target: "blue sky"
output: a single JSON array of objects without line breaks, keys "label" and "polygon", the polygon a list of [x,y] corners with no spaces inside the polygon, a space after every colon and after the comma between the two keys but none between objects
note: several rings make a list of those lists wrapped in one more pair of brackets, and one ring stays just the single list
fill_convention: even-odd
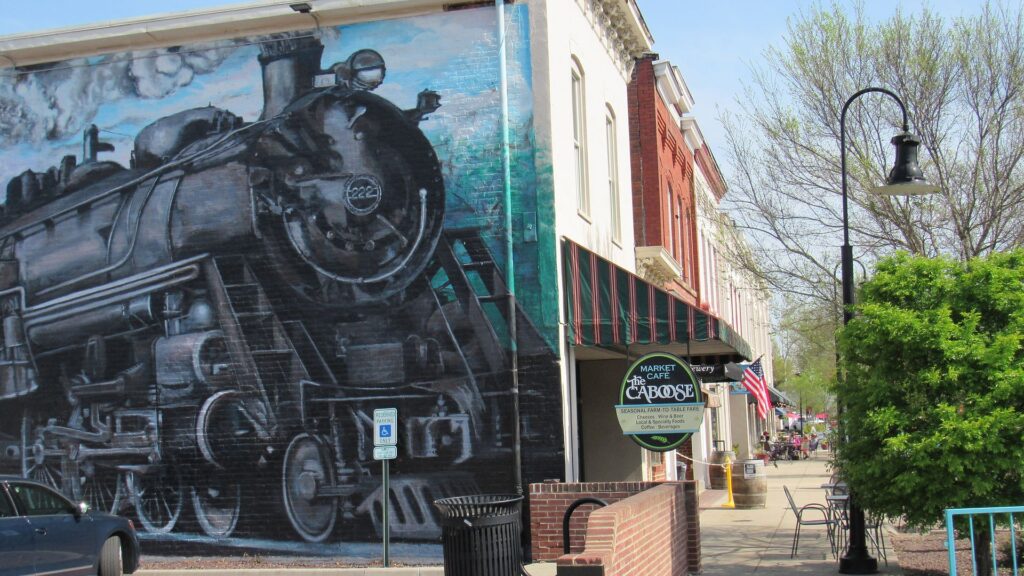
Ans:
[{"label": "blue sky", "polygon": [[[695,113],[705,136],[721,162],[725,154],[724,136],[718,121],[721,111],[733,109],[736,96],[750,76],[749,70],[769,45],[780,43],[786,31],[787,19],[815,5],[811,1],[789,0],[637,0],[655,39],[655,50],[680,68],[696,101]],[[79,0],[36,0],[30,3],[18,3],[18,10],[0,10],[0,35],[12,34],[183,10],[215,7],[231,3],[217,0],[125,0],[98,2]],[[885,19],[899,6],[910,12],[916,12],[923,3],[919,0],[865,0],[865,8],[870,18]],[[976,12],[981,4],[980,0],[929,0],[926,4],[939,13],[950,16]],[[3,0],[2,4],[13,4],[12,0]]]},{"label": "blue sky", "polygon": [[[760,63],[763,52],[771,45],[780,46],[787,31],[787,20],[814,7],[816,2],[794,0],[637,0],[646,22],[655,40],[655,50],[661,58],[671,60],[680,70],[695,100],[694,113],[705,137],[720,164],[727,164],[724,133],[718,120],[722,111],[736,110],[735,100],[751,77],[750,67]],[[865,13],[872,20],[887,20],[900,6],[906,13],[917,13],[923,5],[947,17],[976,13],[983,3],[978,0],[933,0],[926,2],[918,0],[864,0]],[[853,6],[850,2],[843,0],[842,5]]]}]

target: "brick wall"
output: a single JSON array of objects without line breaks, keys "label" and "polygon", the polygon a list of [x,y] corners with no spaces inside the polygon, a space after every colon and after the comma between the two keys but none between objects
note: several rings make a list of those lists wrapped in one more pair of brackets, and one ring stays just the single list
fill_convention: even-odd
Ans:
[{"label": "brick wall", "polygon": [[700,517],[699,512],[699,495],[696,483],[692,481],[692,466],[687,474],[690,481],[684,483],[684,488],[687,528],[687,546],[686,550],[688,570],[688,574],[700,574],[702,570]]},{"label": "brick wall", "polygon": [[[563,543],[562,522],[564,513],[571,503],[580,498],[589,497],[601,498],[610,504],[657,486],[659,482],[599,482],[577,483],[548,482],[529,485],[529,506],[532,559],[535,561],[554,560],[563,554]],[[586,529],[588,515],[599,507],[587,503],[577,508],[572,518],[570,526],[570,550],[578,552],[583,549],[583,536]]]},{"label": "brick wall", "polygon": [[[628,88],[632,186],[633,200],[634,233],[636,244],[641,246],[654,245],[660,241],[663,231],[663,222],[657,192],[660,188],[656,148],[657,134],[653,103],[656,98],[653,64],[658,55],[650,55],[637,60],[632,79]],[[653,190],[655,195],[643,194],[643,190]]]},{"label": "brick wall", "polygon": [[[651,546],[658,542],[674,551],[669,557],[673,566],[680,565],[688,568],[689,572],[635,572],[639,575],[698,573],[701,563],[698,495],[695,482],[606,482],[572,483],[549,482],[530,485],[528,506],[532,561],[557,560],[563,556],[563,539],[562,524],[564,513],[572,502],[585,497],[601,498],[610,504],[608,509],[664,486],[677,487],[680,492],[658,492],[656,506],[672,512],[666,515],[650,514],[642,510],[637,512],[645,527],[643,533],[670,533],[665,541],[651,540]],[[588,522],[601,507],[585,503],[575,510],[570,523],[570,553],[579,555],[595,544],[594,535],[605,529]],[[637,511],[635,502],[627,509]],[[649,502],[646,497],[639,502]],[[581,576],[585,572],[574,572]],[[672,526],[681,528],[673,531]]]},{"label": "brick wall", "polygon": [[[637,246],[664,246],[683,268],[683,276],[668,283],[665,288],[670,289],[690,304],[697,305],[700,281],[697,263],[697,227],[695,198],[693,188],[694,157],[685,142],[681,129],[673,120],[673,116],[657,91],[654,64],[659,56],[651,55],[637,60],[628,93],[630,105],[630,142],[631,146],[635,241]],[[672,205],[681,208],[674,222],[667,201],[670,188]]]},{"label": "brick wall", "polygon": [[689,522],[694,515],[696,490],[693,483],[670,482],[662,484],[590,513],[586,536],[586,546],[583,551],[562,556],[557,561],[557,575],[562,576],[682,576],[697,572],[700,566],[699,547],[694,558],[692,531],[699,531],[699,527]]}]

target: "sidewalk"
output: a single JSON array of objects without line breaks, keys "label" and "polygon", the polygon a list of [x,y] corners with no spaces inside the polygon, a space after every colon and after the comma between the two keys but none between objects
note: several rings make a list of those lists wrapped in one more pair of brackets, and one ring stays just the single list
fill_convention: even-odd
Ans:
[{"label": "sidewalk", "polygon": [[[707,491],[701,495],[701,531],[703,576],[790,575],[822,576],[837,573],[838,563],[832,556],[824,526],[806,526],[802,529],[797,556],[791,560],[790,552],[795,524],[795,515],[789,508],[782,486],[788,486],[797,506],[825,502],[825,492],[820,485],[828,481],[830,475],[826,468],[827,453],[808,460],[779,462],[777,467],[767,466],[767,503],[764,509],[742,510],[720,508],[725,499],[725,491]],[[888,566],[878,557],[880,574],[902,574],[886,533]]]}]

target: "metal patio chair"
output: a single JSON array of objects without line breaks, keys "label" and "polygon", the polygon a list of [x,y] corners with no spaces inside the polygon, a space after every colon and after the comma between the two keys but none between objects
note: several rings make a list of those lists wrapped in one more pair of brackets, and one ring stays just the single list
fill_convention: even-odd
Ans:
[{"label": "metal patio chair", "polygon": [[[824,526],[826,531],[833,557],[836,555],[836,550],[834,536],[834,522],[828,508],[821,504],[814,503],[808,504],[798,508],[787,486],[784,486],[784,491],[791,508],[796,516],[796,523],[793,541],[791,548],[791,558],[795,557],[798,549],[801,530],[803,526]],[[821,512],[822,519],[808,519],[804,517],[805,513],[809,511]]]},{"label": "metal patio chair", "polygon": [[876,553],[876,557],[880,556],[887,567],[888,565],[884,535],[885,528],[884,525],[884,518],[880,515],[869,514],[866,518],[866,535]]},{"label": "metal patio chair", "polygon": [[[830,480],[832,487],[827,496],[828,505],[834,525],[832,526],[835,536],[835,546],[838,553],[846,548],[846,538],[849,528],[848,524],[847,509],[849,493],[848,487],[834,475]],[[884,521],[883,516],[868,514],[865,521],[865,532],[868,542],[874,549],[877,557],[881,557],[888,567],[887,555],[884,534]]]},{"label": "metal patio chair", "polygon": [[846,538],[849,531],[847,509],[849,497],[848,486],[839,478],[837,474],[833,474],[829,481],[830,488],[826,490],[826,504],[833,522],[831,528],[837,557],[847,546]]}]

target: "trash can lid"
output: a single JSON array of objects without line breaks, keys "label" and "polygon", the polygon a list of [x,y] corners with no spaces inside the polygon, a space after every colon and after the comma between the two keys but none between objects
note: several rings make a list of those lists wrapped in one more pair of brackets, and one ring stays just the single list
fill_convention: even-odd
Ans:
[{"label": "trash can lid", "polygon": [[434,504],[446,518],[477,518],[486,516],[506,514],[517,510],[524,497],[516,494],[477,494],[444,498],[434,500]]}]

